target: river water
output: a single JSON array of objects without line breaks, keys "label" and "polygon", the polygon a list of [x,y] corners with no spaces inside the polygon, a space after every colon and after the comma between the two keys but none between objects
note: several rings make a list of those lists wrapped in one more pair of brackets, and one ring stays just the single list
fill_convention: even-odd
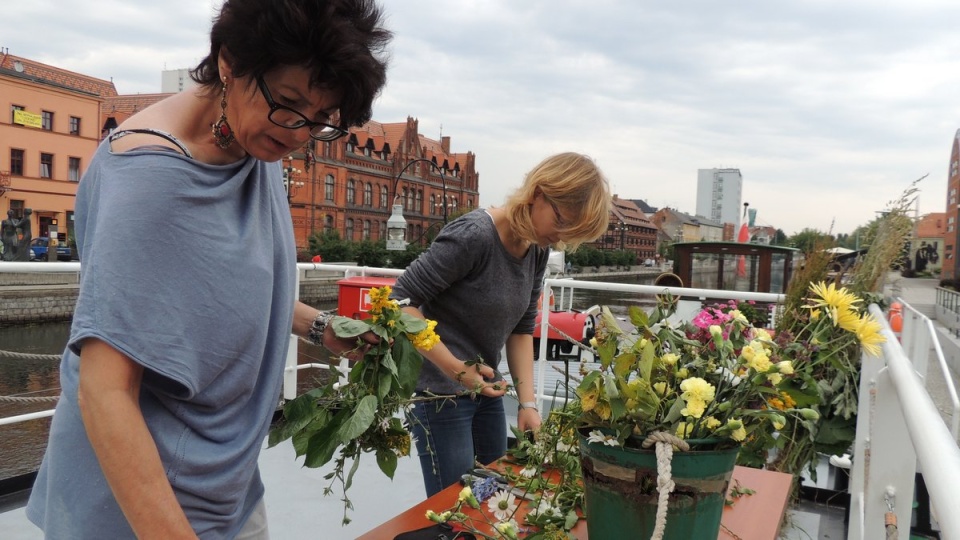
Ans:
[{"label": "river water", "polygon": [[[0,396],[37,397],[59,395],[59,359],[69,335],[70,322],[60,322],[26,326],[0,328]],[[0,427],[0,480],[35,471],[41,461],[48,436],[50,417]],[[642,302],[617,292],[579,290],[574,293],[572,308],[581,310],[597,305],[609,305],[615,311],[625,311],[627,305]],[[0,401],[0,418],[51,409],[55,405],[51,402],[31,403]],[[328,362],[325,350],[300,340],[298,350],[298,363]],[[3,351],[58,356],[50,359],[21,359],[4,355]],[[653,279],[650,275],[632,278],[610,279],[606,280],[635,284],[651,284]],[[317,384],[317,376],[300,376],[299,391],[303,392]],[[320,309],[333,309],[335,305],[320,305]],[[315,369],[306,373],[318,373]]]}]

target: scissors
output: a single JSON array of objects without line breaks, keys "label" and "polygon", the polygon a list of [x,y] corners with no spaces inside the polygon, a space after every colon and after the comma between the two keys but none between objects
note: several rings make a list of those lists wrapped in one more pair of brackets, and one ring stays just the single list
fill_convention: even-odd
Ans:
[{"label": "scissors", "polygon": [[461,482],[465,485],[472,485],[474,481],[491,478],[499,485],[501,489],[510,493],[520,498],[531,501],[535,499],[534,493],[519,488],[511,485],[506,477],[492,470],[480,468],[476,468],[461,476]]}]

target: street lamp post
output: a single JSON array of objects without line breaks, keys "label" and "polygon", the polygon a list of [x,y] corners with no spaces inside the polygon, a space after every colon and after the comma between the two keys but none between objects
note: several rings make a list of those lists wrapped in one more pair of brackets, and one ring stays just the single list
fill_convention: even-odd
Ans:
[{"label": "street lamp post", "polygon": [[[437,164],[430,160],[423,158],[419,158],[410,161],[402,167],[395,177],[393,185],[394,203],[392,207],[391,215],[387,222],[387,244],[386,248],[389,250],[405,250],[407,243],[405,239],[406,231],[406,221],[403,215],[403,205],[397,203],[397,187],[403,173],[412,165],[419,162],[424,162],[437,169],[441,178],[443,200],[446,201],[446,186],[443,171]],[[443,223],[447,223],[447,213],[446,206],[444,206],[443,213]]]},{"label": "street lamp post", "polygon": [[295,168],[292,163],[292,160],[288,158],[288,165],[283,168],[284,177],[283,181],[289,204],[293,196],[299,189],[305,185],[303,181],[296,180],[296,176],[303,172],[299,169]]}]

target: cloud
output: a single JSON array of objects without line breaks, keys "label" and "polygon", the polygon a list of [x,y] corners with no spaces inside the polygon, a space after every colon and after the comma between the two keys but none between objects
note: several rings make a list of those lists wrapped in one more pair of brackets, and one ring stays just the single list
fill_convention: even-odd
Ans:
[{"label": "cloud", "polygon": [[[757,0],[721,3],[704,0],[668,3],[649,0],[459,0],[383,0],[388,26],[394,31],[388,85],[375,105],[374,119],[398,123],[413,115],[427,137],[452,136],[452,151],[476,153],[482,205],[498,205],[532,167],[549,154],[573,149],[595,157],[619,195],[694,212],[697,168],[736,167],[743,171],[745,200],[757,209],[760,221],[794,233],[806,227],[845,233],[868,221],[918,177],[931,173],[921,184],[920,213],[944,211],[947,167],[952,140],[960,122],[960,106],[955,98],[960,79],[955,60],[960,44],[954,22],[960,18],[960,4],[946,0],[923,0],[890,4],[853,0],[841,3],[816,0],[786,3]],[[0,37],[10,52],[97,77],[114,79],[120,93],[158,92],[160,70],[194,66],[207,52],[207,33],[216,2],[43,0],[22,3],[16,20],[0,20]]]}]

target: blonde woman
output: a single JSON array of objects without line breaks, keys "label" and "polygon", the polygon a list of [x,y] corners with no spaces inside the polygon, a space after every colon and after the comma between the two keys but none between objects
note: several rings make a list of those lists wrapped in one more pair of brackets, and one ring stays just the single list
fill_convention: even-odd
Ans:
[{"label": "blonde woman", "polygon": [[533,381],[533,333],[541,288],[550,248],[574,250],[582,243],[598,238],[607,228],[611,197],[608,185],[597,165],[587,156],[570,152],[548,157],[527,174],[523,184],[507,200],[503,207],[475,210],[448,224],[430,247],[398,279],[392,297],[411,300],[407,312],[438,321],[436,331],[443,341],[428,352],[422,351],[425,360],[417,388],[417,392],[458,396],[451,400],[421,402],[410,413],[428,497],[455,482],[478,461],[489,464],[506,452],[506,424],[502,397],[506,391],[501,377],[496,371],[503,347],[519,399],[518,426],[523,431],[538,429],[542,420],[535,404]]}]

